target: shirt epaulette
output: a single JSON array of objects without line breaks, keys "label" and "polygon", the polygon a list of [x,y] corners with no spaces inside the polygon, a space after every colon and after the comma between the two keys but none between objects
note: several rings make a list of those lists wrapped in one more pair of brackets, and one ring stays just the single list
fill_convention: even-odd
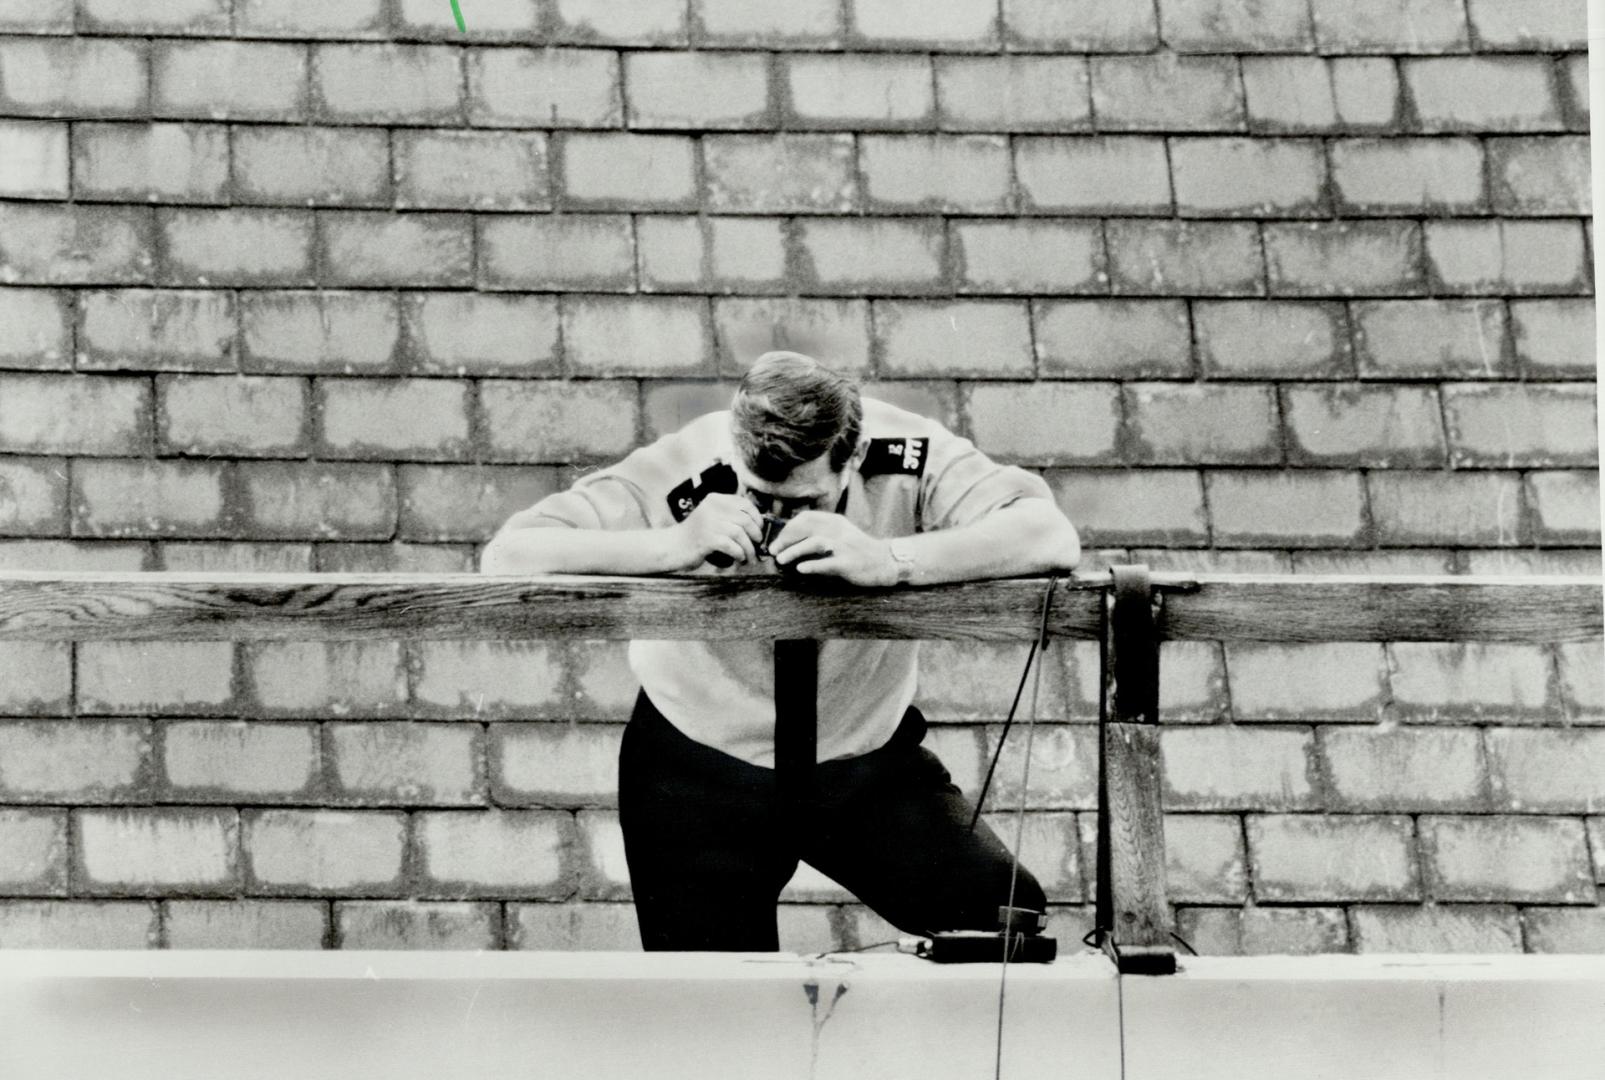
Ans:
[{"label": "shirt epaulette", "polygon": [[927,458],[930,440],[926,437],[899,437],[895,438],[872,438],[860,470],[861,475],[868,477],[882,475],[899,475],[922,476]]},{"label": "shirt epaulette", "polygon": [[732,494],[737,493],[739,485],[737,476],[732,466],[723,462],[718,462],[706,469],[697,477],[688,478],[670,490],[666,498],[670,511],[676,522],[684,521],[707,495],[715,493]]}]

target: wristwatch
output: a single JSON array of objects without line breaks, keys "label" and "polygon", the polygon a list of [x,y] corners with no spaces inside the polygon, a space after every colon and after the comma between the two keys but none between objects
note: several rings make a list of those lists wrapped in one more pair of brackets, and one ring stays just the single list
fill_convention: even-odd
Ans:
[{"label": "wristwatch", "polygon": [[897,571],[896,585],[906,585],[911,583],[915,568],[915,560],[904,541],[897,539],[888,540],[888,549]]}]

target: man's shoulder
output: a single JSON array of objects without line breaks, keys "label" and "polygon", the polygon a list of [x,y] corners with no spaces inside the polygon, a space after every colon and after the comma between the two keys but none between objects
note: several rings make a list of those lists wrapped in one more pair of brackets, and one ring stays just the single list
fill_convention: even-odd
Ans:
[{"label": "man's shoulder", "polygon": [[859,472],[866,477],[889,476],[922,477],[933,448],[953,436],[940,422],[880,400],[865,398],[863,431],[870,443]]}]

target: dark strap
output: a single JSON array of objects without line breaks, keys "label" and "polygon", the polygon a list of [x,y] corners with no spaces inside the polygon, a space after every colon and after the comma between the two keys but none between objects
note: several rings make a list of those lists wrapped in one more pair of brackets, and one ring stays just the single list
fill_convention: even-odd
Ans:
[{"label": "dark strap", "polygon": [[776,785],[783,815],[792,818],[805,809],[812,800],[817,748],[818,640],[810,639],[776,640],[774,647],[775,753]]}]

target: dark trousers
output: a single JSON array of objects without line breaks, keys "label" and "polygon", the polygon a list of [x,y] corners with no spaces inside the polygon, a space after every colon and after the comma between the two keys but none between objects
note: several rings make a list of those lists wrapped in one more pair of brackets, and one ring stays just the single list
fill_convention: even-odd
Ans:
[{"label": "dark trousers", "polygon": [[[912,935],[952,929],[998,929],[997,908],[1008,902],[1012,859],[1001,841],[984,823],[968,829],[972,809],[936,756],[920,746],[927,725],[918,710],[911,707],[890,743],[866,755],[816,765],[813,802],[793,813],[776,799],[774,773],[687,738],[658,712],[643,692],[624,735],[620,761],[619,803],[626,854],[643,945],[648,950],[775,951],[778,947],[776,906],[779,894],[802,859],[833,879],[893,925]],[[1044,910],[1045,896],[1035,877],[1021,867],[1014,891],[1015,906]]]}]

